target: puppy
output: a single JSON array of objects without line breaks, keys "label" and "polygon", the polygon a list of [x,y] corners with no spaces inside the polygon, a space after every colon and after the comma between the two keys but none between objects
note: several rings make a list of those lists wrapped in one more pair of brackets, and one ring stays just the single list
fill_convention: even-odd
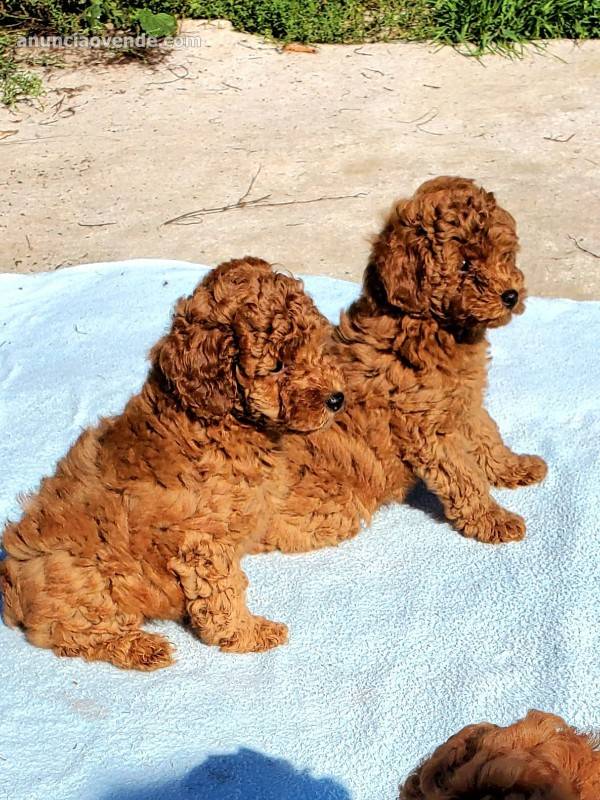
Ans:
[{"label": "puppy", "polygon": [[530,711],[525,718],[505,728],[486,723],[466,727],[443,744],[412,773],[400,791],[400,800],[597,800],[600,796],[600,741],[593,736],[577,732],[559,717],[539,711]]},{"label": "puppy", "polygon": [[464,535],[489,544],[521,539],[526,531],[523,518],[500,507],[490,496],[490,486],[517,487],[539,482],[546,475],[545,461],[534,455],[516,455],[503,442],[497,426],[483,406],[488,356],[487,329],[503,325],[524,308],[524,278],[516,263],[518,243],[514,218],[498,205],[493,195],[464,178],[441,177],[423,184],[412,198],[397,203],[381,233],[375,239],[360,298],[343,314],[335,333],[337,358],[346,380],[350,401],[331,429],[304,439],[294,436],[287,438],[284,447],[289,469],[297,475],[283,513],[272,525],[262,548],[296,552],[334,544],[357,533],[362,522],[368,522],[373,511],[384,503],[403,500],[419,479],[441,500],[447,517]]},{"label": "puppy", "polygon": [[202,641],[232,652],[262,651],[287,641],[286,626],[249,613],[245,603],[246,580],[239,561],[264,534],[265,525],[286,492],[286,472],[277,466],[282,434],[290,430],[305,433],[327,427],[344,401],[340,372],[323,350],[331,329],[296,280],[273,272],[265,261],[249,258],[223,264],[207,275],[191,296],[178,302],[170,331],[151,351],[151,370],[141,392],[129,401],[123,413],[84,432],[36,495],[26,501],[21,521],[6,528],[2,544],[8,555],[1,568],[5,622],[22,625],[30,642],[61,655],[108,661],[120,667],[152,670],[172,663],[171,647],[165,637],[140,630],[144,619],[188,619]]}]

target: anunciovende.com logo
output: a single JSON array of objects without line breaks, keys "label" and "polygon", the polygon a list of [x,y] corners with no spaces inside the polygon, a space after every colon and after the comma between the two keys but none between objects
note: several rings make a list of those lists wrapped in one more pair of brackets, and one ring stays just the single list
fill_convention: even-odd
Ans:
[{"label": "anunciovende.com logo", "polygon": [[114,35],[88,36],[80,34],[61,36],[38,36],[34,35],[19,37],[16,42],[16,47],[51,48],[113,49],[153,48],[170,49],[175,49],[201,46],[201,38],[197,36],[167,36],[160,39],[146,34],[132,35]]}]

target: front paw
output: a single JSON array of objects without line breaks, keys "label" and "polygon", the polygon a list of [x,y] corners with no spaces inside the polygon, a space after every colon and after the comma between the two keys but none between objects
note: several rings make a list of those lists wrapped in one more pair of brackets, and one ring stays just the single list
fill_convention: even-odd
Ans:
[{"label": "front paw", "polygon": [[506,467],[501,474],[495,476],[494,485],[499,487],[510,488],[514,488],[531,485],[542,481],[545,477],[548,470],[546,462],[540,457],[533,455],[517,455]]},{"label": "front paw", "polygon": [[276,622],[258,616],[253,618],[252,623],[249,627],[237,632],[227,641],[220,644],[220,650],[227,652],[245,653],[254,652],[262,652],[286,643],[288,639],[288,629],[285,624]]},{"label": "front paw", "polygon": [[526,529],[525,522],[522,517],[507,510],[497,505],[493,505],[483,515],[458,525],[465,536],[487,543],[495,544],[523,540]]}]

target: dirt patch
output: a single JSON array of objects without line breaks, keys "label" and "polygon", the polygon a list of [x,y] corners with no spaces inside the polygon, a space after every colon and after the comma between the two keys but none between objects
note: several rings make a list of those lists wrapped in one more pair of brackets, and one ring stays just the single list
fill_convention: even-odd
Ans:
[{"label": "dirt patch", "polygon": [[147,256],[183,259],[211,264],[244,253],[259,255],[298,272],[319,273],[359,280],[368,253],[369,239],[394,198],[412,191],[420,182],[437,174],[464,174],[493,189],[518,220],[522,242],[522,265],[534,294],[600,299],[600,141],[599,137],[600,43],[555,42],[543,53],[532,52],[522,61],[489,56],[477,62],[451,50],[404,43],[320,47],[316,53],[286,51],[256,38],[233,33],[227,25],[196,25],[184,31],[201,39],[200,46],[176,50],[160,64],[99,64],[44,70],[48,94],[35,106],[0,112],[0,271],[44,271],[78,263]]}]

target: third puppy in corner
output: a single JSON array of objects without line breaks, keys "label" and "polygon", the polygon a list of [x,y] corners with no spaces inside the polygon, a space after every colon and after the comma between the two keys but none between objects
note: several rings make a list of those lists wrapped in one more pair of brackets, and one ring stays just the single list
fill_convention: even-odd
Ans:
[{"label": "third puppy in corner", "polygon": [[400,800],[597,800],[600,796],[600,755],[598,739],[591,735],[578,732],[558,716],[540,711],[530,711],[526,717],[507,727],[484,723],[467,726],[441,745],[413,771],[400,791]]}]

